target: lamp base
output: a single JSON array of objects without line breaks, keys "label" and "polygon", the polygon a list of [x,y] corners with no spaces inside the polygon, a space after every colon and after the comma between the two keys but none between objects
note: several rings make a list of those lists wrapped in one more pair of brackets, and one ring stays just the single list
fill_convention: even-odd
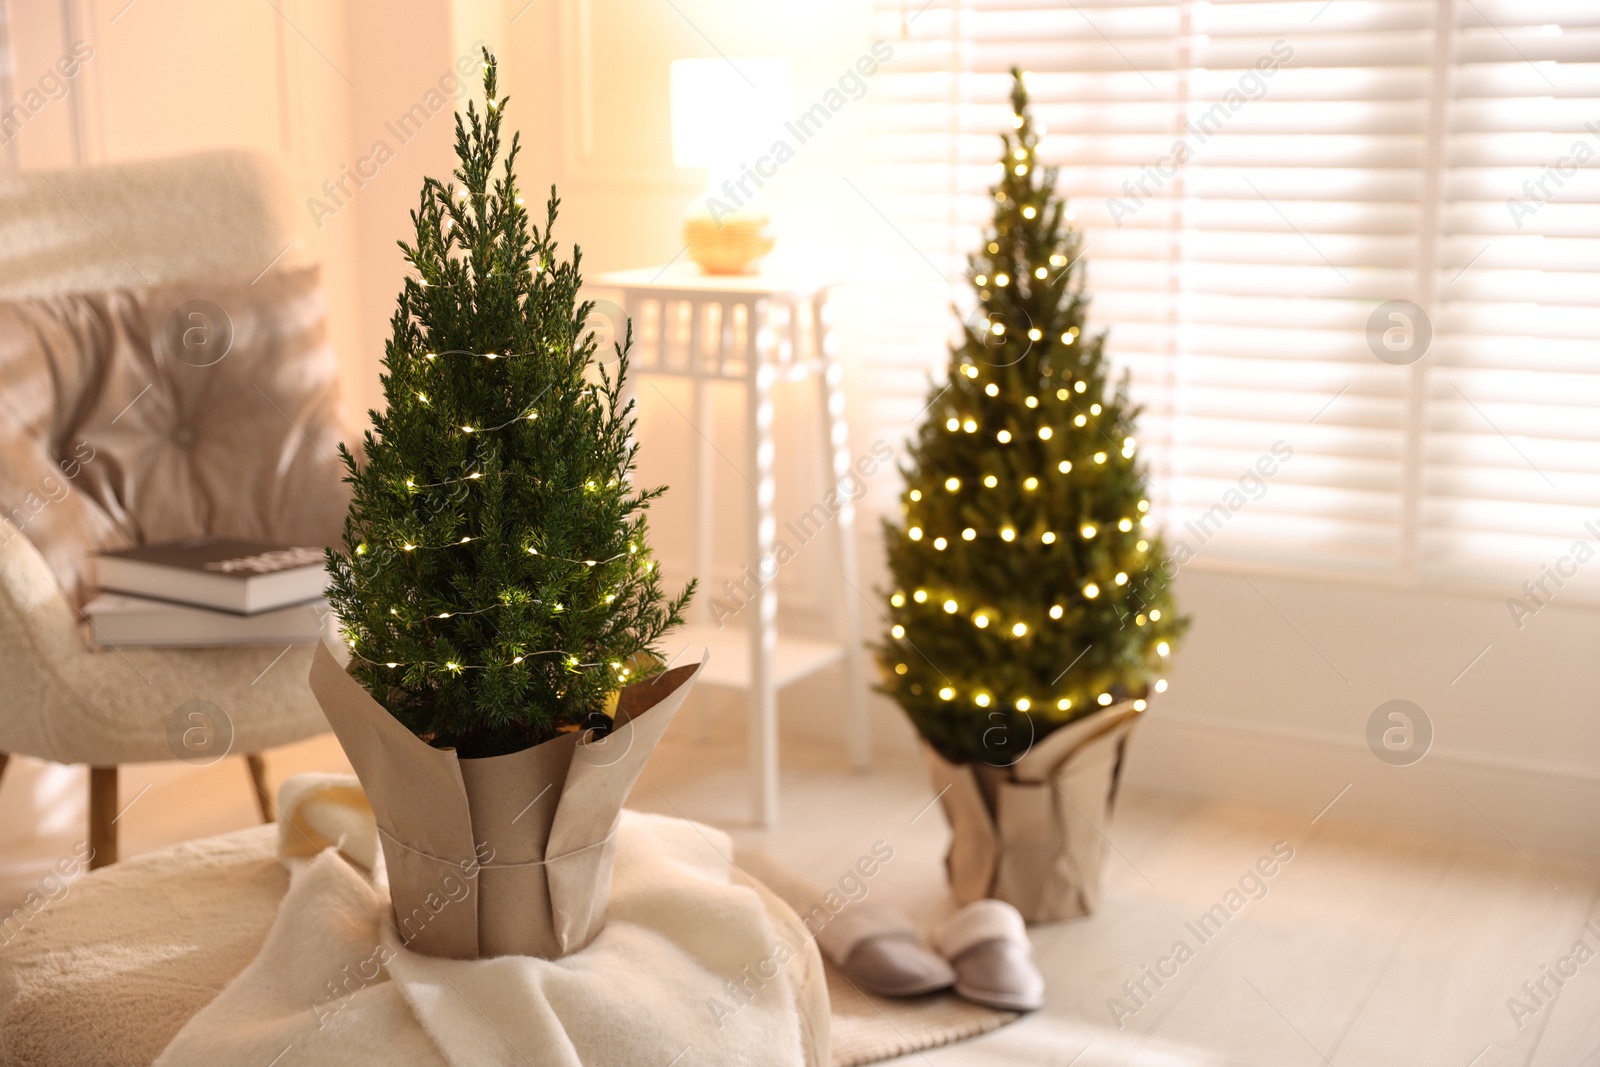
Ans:
[{"label": "lamp base", "polygon": [[694,215],[685,220],[683,233],[690,257],[708,275],[738,275],[754,273],[760,260],[772,250],[776,239],[765,230],[770,220],[763,214],[734,213],[715,221],[707,215]]}]

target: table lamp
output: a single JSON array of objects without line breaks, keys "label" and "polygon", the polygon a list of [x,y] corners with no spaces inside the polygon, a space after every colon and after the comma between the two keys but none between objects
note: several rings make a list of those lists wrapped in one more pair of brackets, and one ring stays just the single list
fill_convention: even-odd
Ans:
[{"label": "table lamp", "polygon": [[675,59],[670,68],[673,160],[678,168],[708,170],[707,188],[690,205],[683,230],[690,257],[707,274],[752,274],[758,261],[772,249],[775,240],[767,230],[769,218],[754,200],[761,185],[776,172],[777,163],[793,154],[788,148],[775,159],[773,149],[790,106],[790,81],[788,61],[780,57],[711,58]]}]

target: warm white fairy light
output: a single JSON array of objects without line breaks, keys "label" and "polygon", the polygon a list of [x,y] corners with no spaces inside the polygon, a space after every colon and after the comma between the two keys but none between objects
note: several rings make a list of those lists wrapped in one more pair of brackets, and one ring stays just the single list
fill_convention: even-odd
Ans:
[{"label": "warm white fairy light", "polygon": [[935,550],[942,551],[947,547],[948,543],[947,539],[941,536],[935,539],[933,543]]},{"label": "warm white fairy light", "polygon": [[974,702],[980,707],[988,707],[991,702],[990,694],[984,693],[978,693],[974,698]]},{"label": "warm white fairy light", "polygon": [[1051,607],[1049,611],[1050,618],[1058,620],[1064,615],[1063,605],[1057,604]]},{"label": "warm white fairy light", "polygon": [[912,489],[908,495],[910,500],[914,502],[922,500],[922,494],[920,490],[916,489]]},{"label": "warm white fairy light", "polygon": [[1010,527],[1005,527],[1000,532],[1001,539],[1009,543],[1013,541],[1016,536],[1016,530]]},{"label": "warm white fairy light", "polygon": [[1134,710],[1143,712],[1147,707],[1147,701],[1143,699],[1138,699],[1134,701]]},{"label": "warm white fairy light", "polygon": [[1124,572],[1118,572],[1114,579],[1116,584],[1120,586],[1126,584],[1128,580],[1128,575]]},{"label": "warm white fairy light", "polygon": [[890,597],[891,605],[898,608],[904,606],[906,599],[903,593],[897,592]]},{"label": "warm white fairy light", "polygon": [[968,527],[963,530],[961,536],[964,541],[973,541],[976,537],[976,531],[973,527]]},{"label": "warm white fairy light", "polygon": [[1163,679],[1158,679],[1153,686],[1156,693],[1165,692],[1167,688],[1167,682]]},{"label": "warm white fairy light", "polygon": [[943,603],[943,607],[946,613],[953,614],[959,609],[959,606],[954,599],[948,599]]},{"label": "warm white fairy light", "polygon": [[1034,396],[1029,396],[1025,398],[1024,405],[1029,409],[1034,409],[1038,407],[1038,399]]},{"label": "warm white fairy light", "polygon": [[985,476],[983,480],[983,485],[987,488],[995,488],[999,482],[995,475],[990,474]]},{"label": "warm white fairy light", "polygon": [[1139,540],[1136,544],[1136,550],[1140,552],[1144,552],[1148,550],[1149,544],[1147,540]]},{"label": "warm white fairy light", "polygon": [[908,665],[904,663],[899,663],[895,665],[895,671],[897,675],[905,675],[908,671]]},{"label": "warm white fairy light", "polygon": [[1103,692],[1097,698],[1098,703],[1102,706],[1107,706],[1111,704],[1113,700],[1111,693]]},{"label": "warm white fairy light", "polygon": [[1053,431],[1051,427],[1047,426],[1041,426],[1038,431],[1038,435],[1041,440],[1049,440],[1053,435]]},{"label": "warm white fairy light", "polygon": [[1118,521],[1118,529],[1123,532],[1130,532],[1132,528],[1132,522],[1130,519],[1124,518]]},{"label": "warm white fairy light", "polygon": [[1149,614],[1150,618],[1153,620],[1159,621],[1161,617],[1161,611],[1158,609],[1152,609]]},{"label": "warm white fairy light", "polygon": [[1046,531],[1041,534],[1041,543],[1048,545],[1053,544],[1056,540],[1056,534],[1051,531]]},{"label": "warm white fairy light", "polygon": [[1098,586],[1095,583],[1091,582],[1086,584],[1083,588],[1084,595],[1088,598],[1092,599],[1097,597],[1100,591]]},{"label": "warm white fairy light", "polygon": [[1012,435],[1009,430],[1002,429],[996,434],[997,440],[1000,444],[1006,444],[1010,442],[1012,438]]},{"label": "warm white fairy light", "polygon": [[1103,451],[1099,451],[1094,454],[1093,459],[1096,464],[1104,464],[1108,458],[1106,453]]},{"label": "warm white fairy light", "polygon": [[1074,383],[1074,391],[1081,394],[1085,392],[1087,387],[1086,383],[1080,380]]},{"label": "warm white fairy light", "polygon": [[896,624],[891,629],[892,636],[897,639],[904,637],[905,631],[904,627],[902,625]]},{"label": "warm white fairy light", "polygon": [[1017,637],[1025,636],[1028,630],[1026,624],[1022,622],[1016,622],[1012,628],[1012,634]]},{"label": "warm white fairy light", "polygon": [[952,687],[946,686],[940,689],[938,694],[941,699],[947,701],[952,700],[955,695],[955,691]]},{"label": "warm white fairy light", "polygon": [[1024,480],[1023,486],[1026,491],[1033,491],[1037,489],[1039,483],[1037,478],[1030,476]]},{"label": "warm white fairy light", "polygon": [[946,422],[946,429],[951,432],[956,432],[960,427],[960,421],[954,417],[949,417]]},{"label": "warm white fairy light", "polygon": [[1097,528],[1092,524],[1085,523],[1080,529],[1081,536],[1085,539],[1091,539],[1095,537],[1097,533]]},{"label": "warm white fairy light", "polygon": [[1097,403],[1093,403],[1090,407],[1090,415],[1099,415],[1102,411],[1101,405]]},{"label": "warm white fairy light", "polygon": [[974,625],[980,629],[987,628],[990,621],[989,617],[986,613],[980,612],[974,615],[972,620]]},{"label": "warm white fairy light", "polygon": [[987,285],[987,276],[983,274],[975,275],[974,282],[981,287]]},{"label": "warm white fairy light", "polygon": [[960,488],[961,483],[959,478],[953,476],[946,479],[944,485],[947,491],[952,492],[957,492]]},{"label": "warm white fairy light", "polygon": [[994,282],[997,287],[1004,287],[1008,285],[1010,280],[1009,276],[1003,272],[995,274]]},{"label": "warm white fairy light", "polygon": [[1071,699],[1063,697],[1057,701],[1057,706],[1058,710],[1065,711],[1070,709],[1072,705]]},{"label": "warm white fairy light", "polygon": [[965,432],[970,433],[976,432],[977,424],[975,420],[968,418],[962,424],[962,428]]},{"label": "warm white fairy light", "polygon": [[1031,702],[1028,698],[1024,697],[1016,699],[1015,704],[1016,709],[1021,712],[1026,712],[1030,710],[1031,706]]},{"label": "warm white fairy light", "polygon": [[927,590],[919,589],[913,593],[913,599],[918,603],[923,603],[927,601],[928,597]]},{"label": "warm white fairy light", "polygon": [[923,536],[923,531],[921,527],[913,526],[907,532],[910,539],[914,541],[920,541]]},{"label": "warm white fairy light", "polygon": [[999,392],[999,388],[997,384],[990,382],[985,388],[985,392],[988,396],[993,397],[997,396]]},{"label": "warm white fairy light", "polygon": [[1165,657],[1169,655],[1170,651],[1170,646],[1166,641],[1157,642],[1156,649],[1158,656]]},{"label": "warm white fairy light", "polygon": [[1063,460],[1058,465],[1058,471],[1061,473],[1069,473],[1072,469],[1072,463],[1068,460]]},{"label": "warm white fairy light", "polygon": [[1136,508],[1142,513],[1148,512],[1150,505],[1148,500],[1140,500]]},{"label": "warm white fairy light", "polygon": [[1084,415],[1080,414],[1074,418],[1074,425],[1081,428],[1085,426],[1087,422],[1087,419]]},{"label": "warm white fairy light", "polygon": [[965,375],[970,378],[976,378],[979,372],[977,367],[971,364],[967,364],[963,366],[962,370]]},{"label": "warm white fairy light", "polygon": [[993,322],[990,327],[991,333],[995,336],[1003,336],[1006,331],[1006,327],[1004,323],[998,322]]},{"label": "warm white fairy light", "polygon": [[1060,338],[1061,342],[1066,345],[1072,345],[1075,339],[1074,335],[1069,332],[1064,332]]},{"label": "warm white fairy light", "polygon": [[1042,266],[1037,268],[1034,273],[1036,278],[1042,280],[1048,276],[1048,269]]},{"label": "warm white fairy light", "polygon": [[[1042,339],[1042,331],[1037,328],[1030,328],[1028,332],[1028,336],[1031,341],[1038,341]],[[1030,404],[1029,407],[1034,406],[1034,404]]]}]

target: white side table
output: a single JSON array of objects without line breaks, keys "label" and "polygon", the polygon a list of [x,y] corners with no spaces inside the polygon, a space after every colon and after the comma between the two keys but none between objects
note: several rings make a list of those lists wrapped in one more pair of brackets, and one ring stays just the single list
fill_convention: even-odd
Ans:
[{"label": "white side table", "polygon": [[[866,770],[871,756],[857,592],[858,574],[853,529],[854,507],[843,485],[851,465],[841,368],[832,351],[826,316],[827,280],[772,275],[710,276],[691,265],[612,272],[594,280],[595,286],[620,293],[619,306],[635,328],[629,374],[636,385],[645,374],[690,378],[693,398],[690,420],[698,434],[693,490],[696,520],[696,573],[703,583],[693,621],[681,636],[712,651],[705,682],[749,691],[749,753],[754,821],[763,826],[776,821],[778,801],[777,693],[780,688],[843,659],[847,686],[847,747],[853,767]],[[822,642],[778,634],[775,548],[773,385],[808,377],[816,381],[823,434],[823,481],[837,491],[841,506],[833,521],[841,568],[837,609],[839,642]],[[744,540],[749,563],[741,574],[744,635],[713,623],[711,600],[723,594],[712,586],[714,505],[714,423],[711,390],[715,381],[741,381],[746,387],[746,451],[751,508]]]}]

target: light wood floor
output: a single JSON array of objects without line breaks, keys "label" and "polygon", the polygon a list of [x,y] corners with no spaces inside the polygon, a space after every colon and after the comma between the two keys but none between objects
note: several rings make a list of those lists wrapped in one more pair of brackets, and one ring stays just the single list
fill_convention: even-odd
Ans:
[{"label": "light wood floor", "polygon": [[[1091,918],[1033,928],[1034,945],[1050,987],[1046,1009],[986,1038],[896,1061],[933,1067],[948,1065],[1313,1067],[1330,1064],[1358,1067],[1585,1067],[1600,1064],[1600,903],[1600,863],[1563,856],[1473,845],[1342,823],[1337,811],[1281,813],[1148,794],[1125,795],[1107,834],[1113,848],[1101,907]],[[895,854],[869,886],[872,898],[897,905],[926,925],[950,910],[940,864],[947,832],[921,767],[907,756],[886,756],[872,775],[853,775],[833,747],[785,738],[782,824],[767,833],[745,826],[742,736],[734,723],[681,723],[652,761],[630,805],[723,826],[742,843],[756,844],[818,883],[832,882],[881,839]],[[124,855],[251,824],[256,815],[242,759],[200,768],[169,764],[124,769],[120,828]],[[17,758],[0,786],[0,895],[7,911],[83,833],[84,772]],[[1261,888],[1246,878],[1252,899],[1204,944],[1190,928],[1280,842],[1294,853]],[[269,753],[272,781],[296,771],[348,769],[331,737]],[[1521,988],[1560,968],[1579,940],[1594,952],[1554,996],[1535,1002]],[[1184,963],[1160,962],[1181,938],[1194,952]],[[1515,1019],[1507,1003],[1514,996],[1531,1009]],[[1157,986],[1146,967],[1177,973]],[[1122,988],[1144,979],[1136,1002]],[[48,813],[41,823],[33,813],[36,795]],[[1120,1016],[1107,1002],[1122,997]]]}]

